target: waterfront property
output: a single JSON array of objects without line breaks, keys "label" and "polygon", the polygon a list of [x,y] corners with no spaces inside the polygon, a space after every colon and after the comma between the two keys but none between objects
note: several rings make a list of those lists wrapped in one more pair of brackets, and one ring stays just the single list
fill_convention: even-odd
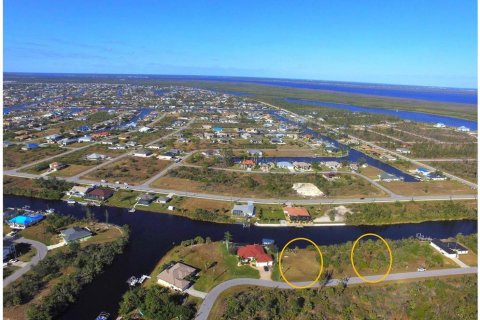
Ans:
[{"label": "waterfront property", "polygon": [[292,207],[288,206],[284,208],[284,213],[290,222],[303,222],[310,221],[311,217],[307,209],[303,207]]},{"label": "waterfront property", "polygon": [[459,255],[464,254],[468,254],[468,249],[454,241],[442,241],[439,239],[433,239],[430,243],[431,246],[441,253],[441,254],[450,258],[458,258]]},{"label": "waterfront property", "polygon": [[85,197],[86,199],[97,200],[103,201],[113,196],[114,192],[112,189],[100,187],[101,188],[96,188],[86,193]]},{"label": "waterfront property", "polygon": [[255,216],[255,207],[253,202],[249,202],[246,204],[235,204],[232,210],[232,214],[235,215],[249,217]]},{"label": "waterfront property", "polygon": [[86,228],[78,227],[72,227],[61,231],[60,235],[63,239],[63,241],[67,244],[73,241],[85,240],[91,237],[93,234],[91,231]]},{"label": "waterfront property", "polygon": [[197,269],[182,263],[178,262],[173,265],[167,268],[160,273],[157,277],[157,282],[159,285],[167,287],[171,289],[183,292],[185,290],[191,285],[191,281],[187,280],[190,276],[194,275],[197,271]]},{"label": "waterfront property", "polygon": [[8,225],[13,229],[24,229],[28,227],[36,224],[45,218],[45,216],[41,214],[34,214],[30,215],[19,215],[9,220],[8,221]]},{"label": "waterfront property", "polygon": [[237,251],[237,255],[241,260],[242,263],[253,263],[256,267],[273,266],[273,259],[271,255],[267,254],[262,246],[257,244],[249,245],[239,247]]}]

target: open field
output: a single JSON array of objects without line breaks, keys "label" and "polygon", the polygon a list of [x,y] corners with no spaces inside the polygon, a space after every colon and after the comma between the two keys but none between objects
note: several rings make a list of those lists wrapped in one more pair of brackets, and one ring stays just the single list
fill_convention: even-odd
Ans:
[{"label": "open field", "polygon": [[301,198],[292,188],[293,183],[302,182],[308,182],[313,183],[328,196],[333,197],[344,197],[381,196],[385,193],[373,186],[368,182],[358,177],[349,175],[339,175],[339,179],[332,181],[328,181],[319,174],[288,174],[284,175],[272,174],[239,173],[208,169],[179,167],[172,170],[165,176],[153,182],[150,186],[161,188],[165,188],[184,191],[214,193],[234,196],[240,194],[244,196],[257,197],[274,197],[287,196],[293,198]]},{"label": "open field", "polygon": [[409,196],[437,195],[444,195],[467,194],[475,194],[476,191],[467,186],[456,181],[450,180],[446,180],[444,181],[421,181],[412,183],[408,183],[400,181],[386,182],[381,182],[381,184],[390,190],[400,195]]},{"label": "open field", "polygon": [[182,261],[189,265],[199,269],[199,276],[195,283],[194,288],[201,291],[208,291],[216,285],[229,279],[245,277],[252,278],[259,278],[259,274],[257,270],[249,266],[237,266],[238,260],[236,256],[228,253],[224,243],[218,242],[213,242],[209,243],[203,243],[186,246],[176,246],[165,255],[159,262],[151,274],[152,278],[148,280],[147,285],[155,285],[156,281],[156,277],[163,269],[167,264],[173,261]]},{"label": "open field", "polygon": [[40,159],[52,156],[68,151],[67,149],[61,148],[57,145],[52,145],[47,147],[41,147],[34,149],[25,151],[21,150],[21,146],[15,146],[7,148],[3,148],[3,160],[4,158],[3,167],[5,169],[10,169],[19,167]]},{"label": "open field", "polygon": [[[431,279],[372,285],[368,284],[350,286],[345,288],[337,287],[324,288],[320,292],[316,289],[300,290],[283,290],[244,286],[234,287],[223,292],[215,303],[209,315],[209,320],[239,318],[270,319],[274,318],[278,319],[285,318],[288,314],[288,319],[296,320],[309,319],[398,319],[433,319],[448,320],[456,318],[475,319],[477,312],[477,275],[467,275],[466,276]],[[278,308],[269,308],[274,303]],[[412,300],[412,292],[416,294]]]},{"label": "open field", "polygon": [[164,160],[159,160],[154,157],[147,158],[135,157],[131,157],[123,158],[108,165],[100,168],[82,177],[84,179],[96,180],[119,181],[122,183],[126,182],[132,185],[138,184],[149,178],[156,173],[157,173],[169,166],[172,162]]}]

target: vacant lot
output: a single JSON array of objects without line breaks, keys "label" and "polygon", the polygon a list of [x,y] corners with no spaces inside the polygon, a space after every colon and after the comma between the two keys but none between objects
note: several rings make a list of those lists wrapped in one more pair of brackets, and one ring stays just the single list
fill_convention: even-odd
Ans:
[{"label": "vacant lot", "polygon": [[159,160],[153,157],[148,158],[132,157],[128,157],[114,162],[104,167],[102,167],[82,177],[83,179],[97,180],[120,181],[121,183],[126,182],[132,185],[138,184],[164,169],[173,162],[163,160]]},{"label": "vacant lot", "polygon": [[102,162],[100,161],[95,161],[87,160],[86,156],[93,153],[101,154],[110,157],[114,157],[123,154],[126,150],[110,150],[107,146],[95,144],[84,149],[62,156],[50,160],[25,169],[26,172],[38,174],[39,173],[44,172],[49,169],[49,164],[56,161],[67,165],[67,167],[51,174],[53,176],[70,177],[78,174]]},{"label": "vacant lot", "polygon": [[382,191],[376,188],[366,181],[358,177],[346,174],[342,175],[338,175],[338,179],[332,181],[328,181],[320,174],[268,174],[231,172],[219,170],[185,167],[179,167],[170,171],[167,176],[162,177],[151,184],[154,187],[195,192],[202,192],[220,194],[235,196],[239,195],[253,197],[280,197],[301,198],[292,188],[293,184],[299,182],[304,182],[313,183],[328,196],[335,197],[345,197],[380,196],[385,194]]},{"label": "vacant lot", "polygon": [[[387,240],[392,252],[393,259],[392,272],[405,272],[416,271],[419,266],[423,266],[429,269],[452,268],[458,267],[453,261],[443,256],[432,248],[429,243],[410,238],[401,240]],[[355,267],[361,275],[379,275],[387,272],[389,263],[389,257],[387,249],[383,242],[379,241],[372,237],[368,237],[362,239],[357,245],[354,252]],[[286,264],[284,267],[284,262],[288,263],[292,271],[288,271],[295,276],[297,280],[306,281],[312,281],[315,277],[311,275],[315,274],[314,270],[318,271],[318,252],[311,246],[304,249],[294,249],[296,245],[302,246],[302,242],[298,242],[290,244],[289,248],[294,250],[292,256],[292,251],[284,253],[282,260],[282,270],[287,272]],[[320,247],[324,260],[324,274],[330,272],[333,278],[341,278],[347,276],[351,276],[356,277],[350,261],[350,253],[353,243],[349,242],[343,244],[324,246]],[[280,279],[279,272],[274,272],[273,279]],[[302,278],[302,272],[306,273]],[[286,277],[290,282],[290,277]]]},{"label": "vacant lot", "polygon": [[52,145],[45,147],[40,147],[36,149],[30,150],[21,150],[21,146],[15,146],[3,149],[3,155],[4,159],[3,166],[4,169],[10,169],[19,167],[35,161],[62,153],[69,150],[61,148],[57,145]]},{"label": "vacant lot", "polygon": [[446,195],[469,194],[475,194],[476,191],[467,186],[456,181],[450,180],[444,181],[425,181],[408,183],[399,181],[395,182],[380,182],[384,186],[395,193],[402,195],[409,196],[438,195]]},{"label": "vacant lot", "polygon": [[193,245],[187,247],[177,246],[168,252],[159,262],[152,273],[152,278],[148,283],[153,284],[158,274],[163,270],[165,266],[173,261],[181,261],[200,270],[198,279],[195,283],[194,288],[203,291],[208,291],[218,284],[233,278],[259,278],[259,274],[257,270],[249,266],[237,266],[238,260],[236,256],[228,253],[224,244],[220,242],[214,242],[210,243],[204,243]]}]

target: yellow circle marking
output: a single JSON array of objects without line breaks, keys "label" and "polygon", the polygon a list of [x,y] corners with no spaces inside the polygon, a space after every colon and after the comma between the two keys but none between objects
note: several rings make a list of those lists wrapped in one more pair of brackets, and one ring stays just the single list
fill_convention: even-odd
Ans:
[{"label": "yellow circle marking", "polygon": [[[286,283],[293,288],[298,289],[304,289],[312,287],[319,279],[323,271],[323,257],[322,253],[320,249],[315,242],[307,238],[295,238],[291,240],[282,248],[282,249],[280,253],[279,260],[279,271],[281,276]],[[295,285],[288,281],[283,272],[281,263],[284,252],[287,247],[293,242],[297,241],[301,241],[302,240],[306,241],[312,244],[316,249],[320,256],[320,269],[318,274],[316,278],[312,282],[305,286],[299,286]]]},{"label": "yellow circle marking", "polygon": [[[359,278],[368,283],[378,283],[386,279],[386,278],[389,274],[391,271],[393,260],[392,252],[386,240],[379,235],[374,233],[366,233],[356,239],[352,247],[351,254],[351,263],[354,271]],[[359,241],[360,240],[367,236],[371,236],[376,237],[382,241],[385,245],[386,246],[389,253],[389,266],[387,272],[380,278],[376,280],[369,280],[363,277],[357,270],[354,263],[354,250]]]}]

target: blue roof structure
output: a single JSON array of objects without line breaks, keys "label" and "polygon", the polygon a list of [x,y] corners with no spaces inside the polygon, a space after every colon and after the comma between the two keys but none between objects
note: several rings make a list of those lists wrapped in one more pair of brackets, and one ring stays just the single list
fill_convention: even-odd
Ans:
[{"label": "blue roof structure", "polygon": [[39,214],[37,215],[29,216],[23,215],[19,215],[9,220],[10,223],[27,226],[35,223],[42,220],[44,217],[43,215]]}]

